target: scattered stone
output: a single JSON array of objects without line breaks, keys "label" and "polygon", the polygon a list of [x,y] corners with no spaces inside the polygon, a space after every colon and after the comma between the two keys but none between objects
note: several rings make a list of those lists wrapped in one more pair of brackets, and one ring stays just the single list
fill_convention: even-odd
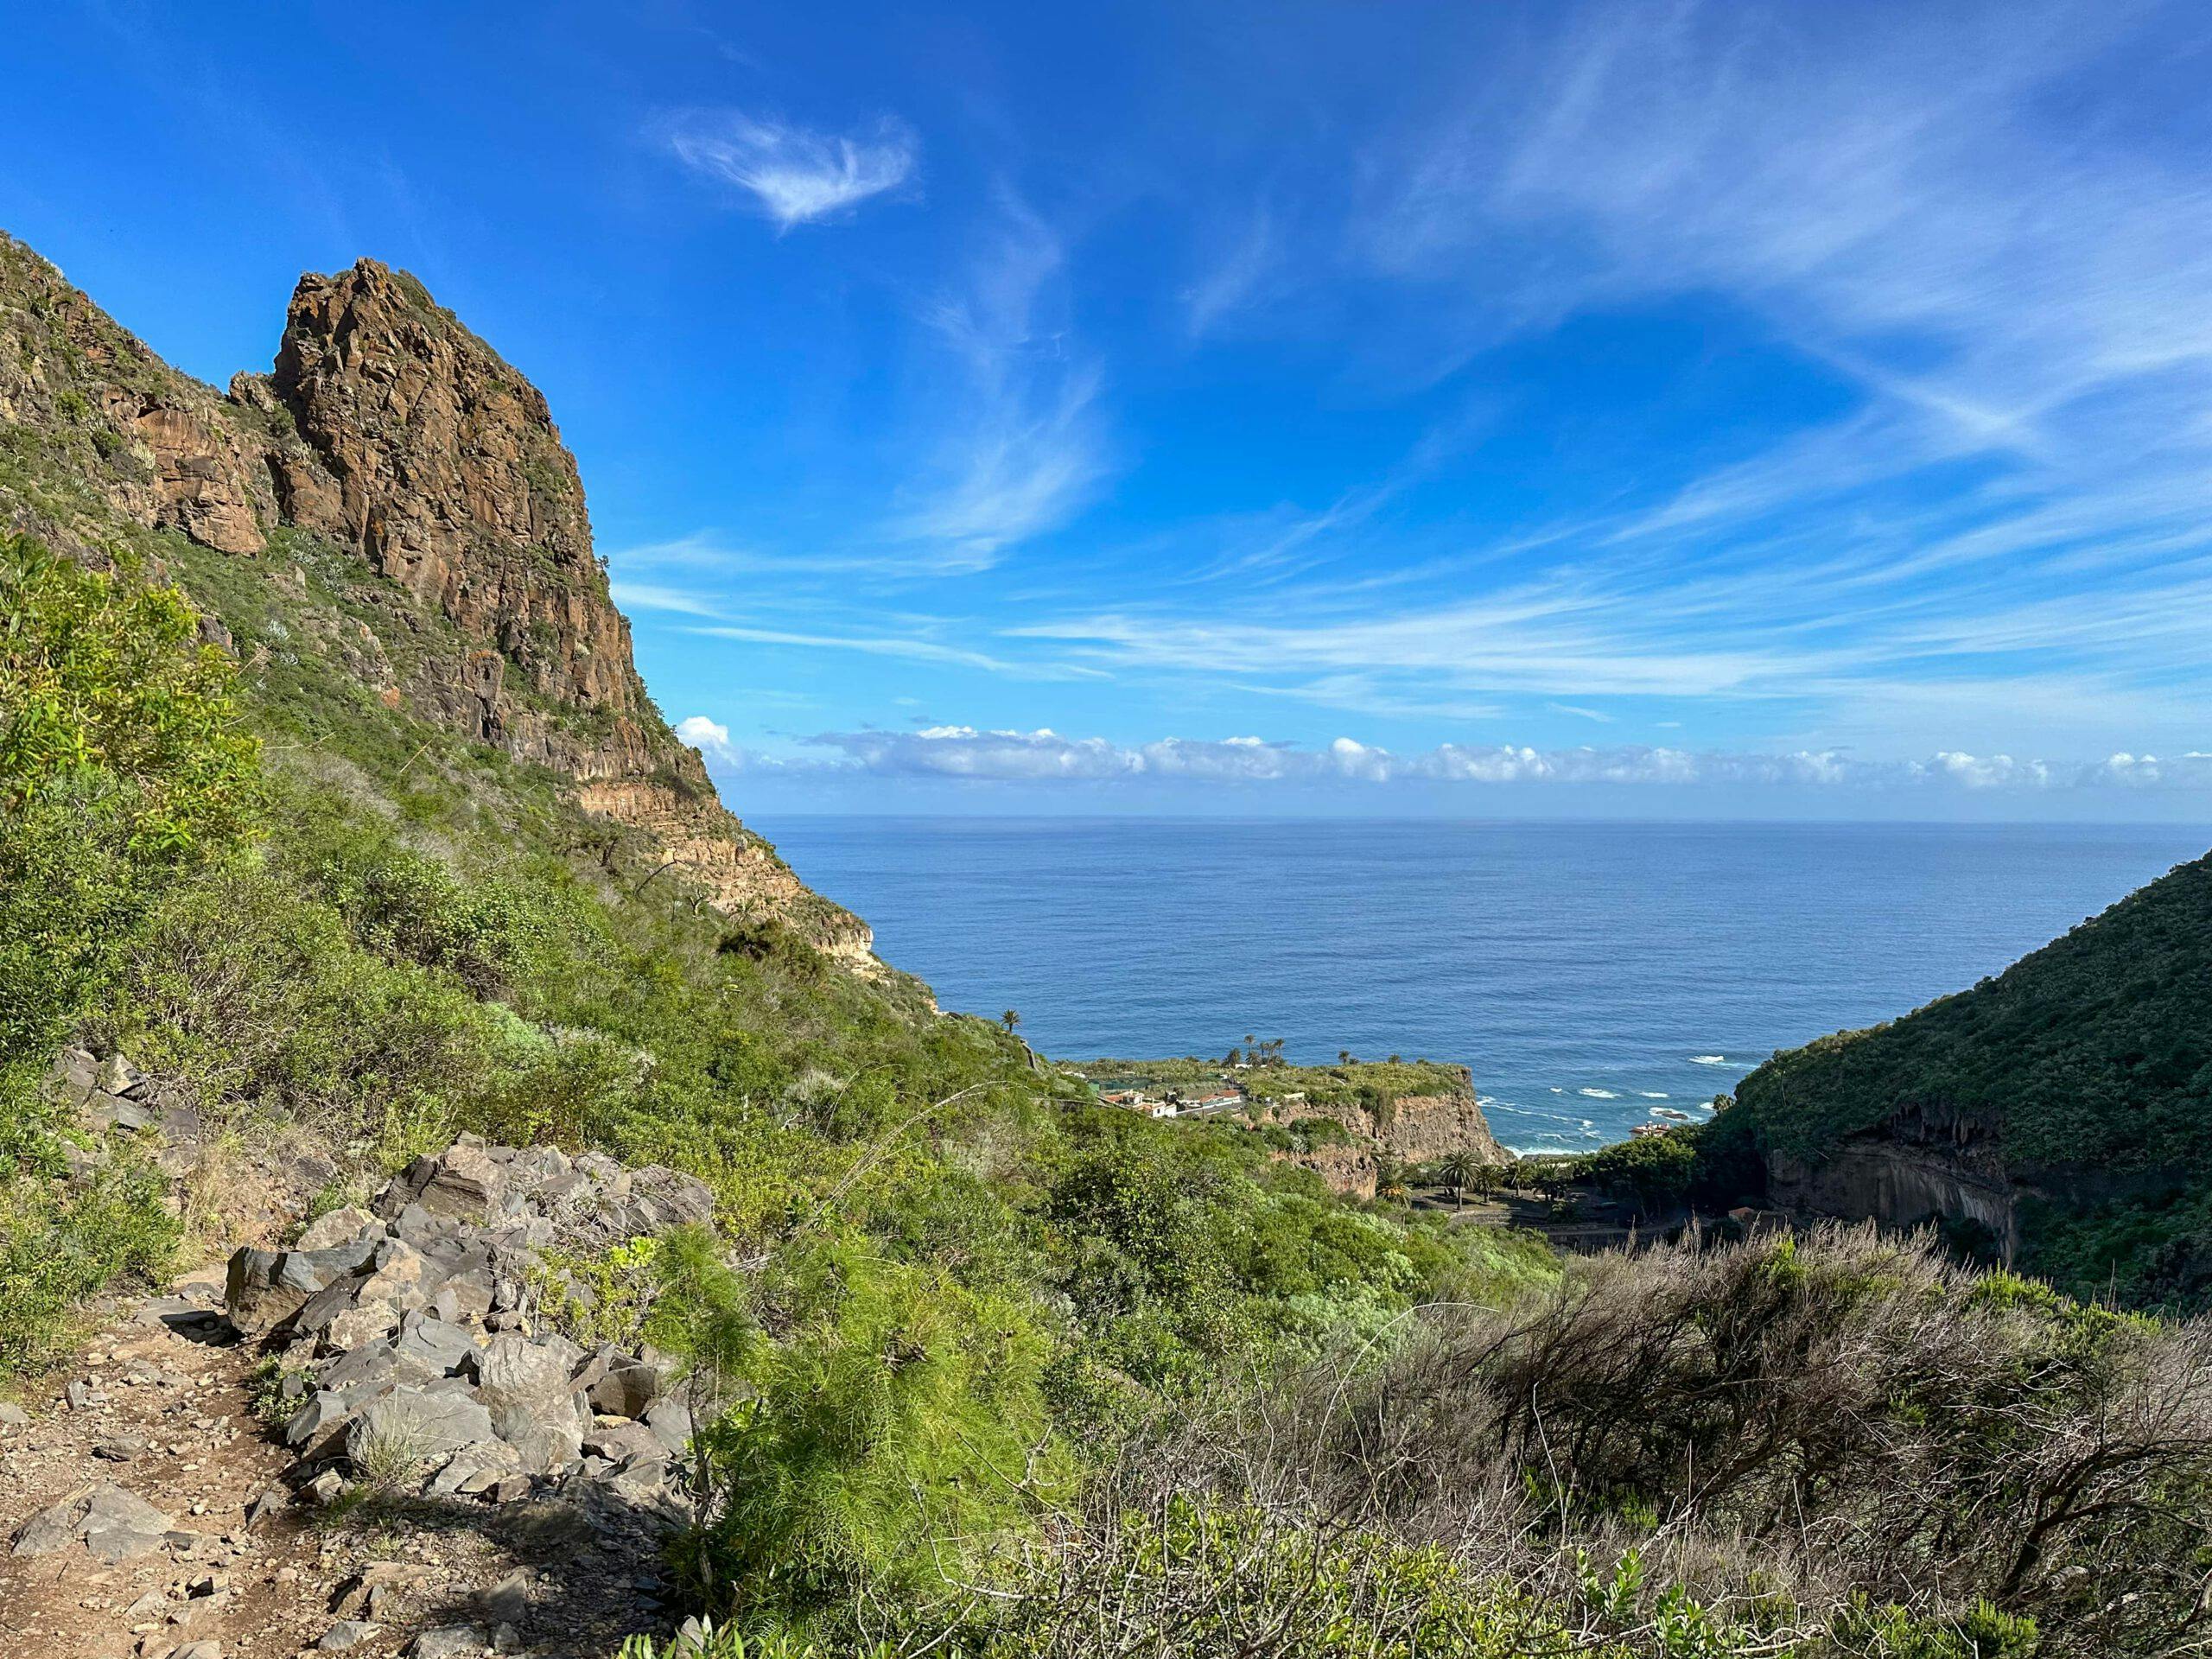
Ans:
[{"label": "scattered stone", "polygon": [[326,1470],[308,1482],[301,1490],[299,1495],[301,1498],[318,1507],[327,1507],[337,1502],[346,1491],[346,1481],[335,1470]]},{"label": "scattered stone", "polygon": [[144,1454],[149,1444],[143,1438],[134,1435],[124,1435],[99,1442],[92,1447],[92,1454],[94,1458],[108,1461],[123,1462],[131,1461]]},{"label": "scattered stone", "polygon": [[423,1631],[418,1635],[405,1650],[405,1659],[459,1659],[462,1656],[480,1654],[487,1644],[482,1632],[473,1626],[449,1626]]},{"label": "scattered stone", "polygon": [[30,1416],[20,1408],[10,1402],[0,1402],[0,1426],[13,1427],[28,1427],[31,1421]]},{"label": "scattered stone", "polygon": [[531,1578],[527,1570],[518,1569],[510,1573],[480,1595],[480,1605],[486,1616],[500,1623],[512,1624],[521,1620],[529,1610]]},{"label": "scattered stone", "polygon": [[381,1627],[374,1623],[354,1619],[344,1619],[332,1625],[317,1642],[317,1648],[323,1651],[342,1651],[353,1649],[378,1634]]}]

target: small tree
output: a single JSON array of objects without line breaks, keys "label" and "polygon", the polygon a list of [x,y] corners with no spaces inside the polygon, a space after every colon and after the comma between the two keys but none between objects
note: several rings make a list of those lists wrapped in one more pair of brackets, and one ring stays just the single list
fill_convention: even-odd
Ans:
[{"label": "small tree", "polygon": [[1009,1008],[1001,1014],[1000,1022],[1007,1034],[1012,1035],[1022,1022],[1021,1015],[1015,1010]]},{"label": "small tree", "polygon": [[1477,1179],[1478,1172],[1484,1167],[1470,1151],[1459,1149],[1447,1154],[1437,1165],[1437,1175],[1451,1193],[1456,1208],[1464,1208],[1465,1189]]}]

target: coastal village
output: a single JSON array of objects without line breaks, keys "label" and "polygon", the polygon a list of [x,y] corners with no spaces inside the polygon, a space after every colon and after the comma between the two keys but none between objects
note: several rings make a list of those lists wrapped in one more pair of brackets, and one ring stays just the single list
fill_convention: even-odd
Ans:
[{"label": "coastal village", "polygon": [[[1251,1098],[1247,1086],[1233,1077],[1223,1076],[1206,1087],[1193,1089],[1174,1084],[1159,1085],[1138,1077],[1092,1077],[1078,1073],[1093,1090],[1101,1104],[1133,1111],[1156,1120],[1244,1109]],[[1287,1103],[1303,1102],[1302,1091],[1272,1097]]]}]

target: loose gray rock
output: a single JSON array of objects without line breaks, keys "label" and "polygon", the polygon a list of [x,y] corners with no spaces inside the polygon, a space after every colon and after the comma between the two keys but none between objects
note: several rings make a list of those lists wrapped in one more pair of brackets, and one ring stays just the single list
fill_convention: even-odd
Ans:
[{"label": "loose gray rock", "polygon": [[162,1546],[173,1524],[169,1517],[135,1494],[118,1485],[105,1483],[94,1488],[87,1498],[84,1532],[87,1549],[97,1559],[112,1565],[147,1554]]},{"label": "loose gray rock", "polygon": [[646,1424],[625,1420],[595,1426],[584,1433],[580,1449],[583,1453],[605,1459],[618,1465],[630,1459],[664,1459],[671,1450]]},{"label": "loose gray rock", "polygon": [[463,1390],[434,1391],[429,1388],[399,1387],[366,1406],[347,1427],[346,1452],[357,1469],[383,1466],[404,1459],[417,1462],[495,1439],[491,1415],[483,1404]]},{"label": "loose gray rock", "polygon": [[405,1659],[459,1659],[462,1656],[480,1654],[488,1644],[481,1631],[473,1626],[449,1626],[424,1631],[419,1634],[405,1650]]},{"label": "loose gray rock", "polygon": [[317,1642],[317,1649],[325,1651],[344,1651],[353,1648],[377,1635],[381,1628],[377,1623],[346,1618],[333,1624]]},{"label": "loose gray rock", "polygon": [[613,1365],[589,1389],[589,1402],[595,1412],[632,1419],[642,1417],[660,1395],[661,1379],[657,1369],[642,1362],[630,1362]]},{"label": "loose gray rock", "polygon": [[368,1235],[381,1235],[385,1224],[365,1210],[351,1205],[325,1213],[309,1224],[301,1235],[295,1248],[309,1251],[345,1245]]},{"label": "loose gray rock", "polygon": [[492,1619],[510,1624],[520,1621],[529,1611],[531,1575],[525,1568],[512,1571],[480,1594],[479,1604],[483,1612]]},{"label": "loose gray rock", "polygon": [[681,1453],[688,1448],[694,1433],[691,1415],[683,1402],[671,1396],[660,1400],[649,1408],[643,1420],[660,1442],[672,1452]]}]

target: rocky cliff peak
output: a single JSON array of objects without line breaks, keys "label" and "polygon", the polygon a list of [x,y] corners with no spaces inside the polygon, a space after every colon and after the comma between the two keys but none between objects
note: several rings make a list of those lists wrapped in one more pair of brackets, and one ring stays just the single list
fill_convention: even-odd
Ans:
[{"label": "rocky cliff peak", "polygon": [[781,919],[830,954],[874,972],[866,925],[806,888],[768,846],[719,804],[699,753],[677,740],[652,703],[633,665],[630,633],[594,553],[582,482],[542,393],[406,273],[367,258],[335,275],[304,275],[296,289],[272,373],[236,376],[227,397],[165,364],[29,248],[0,234],[0,414],[14,467],[0,466],[0,523],[97,559],[119,522],[178,532],[205,547],[247,558],[269,554],[280,531],[307,531],[365,563],[359,598],[385,632],[324,618],[346,669],[369,683],[386,708],[446,727],[570,779],[578,806],[650,836],[667,862],[732,916]]},{"label": "rocky cliff peak", "polygon": [[295,291],[270,388],[333,481],[279,472],[286,516],[353,542],[379,570],[507,658],[534,691],[600,714],[632,715],[646,702],[632,665],[626,623],[609,601],[606,577],[595,557],[581,480],[541,393],[407,275],[366,258],[339,275],[305,275]]}]

